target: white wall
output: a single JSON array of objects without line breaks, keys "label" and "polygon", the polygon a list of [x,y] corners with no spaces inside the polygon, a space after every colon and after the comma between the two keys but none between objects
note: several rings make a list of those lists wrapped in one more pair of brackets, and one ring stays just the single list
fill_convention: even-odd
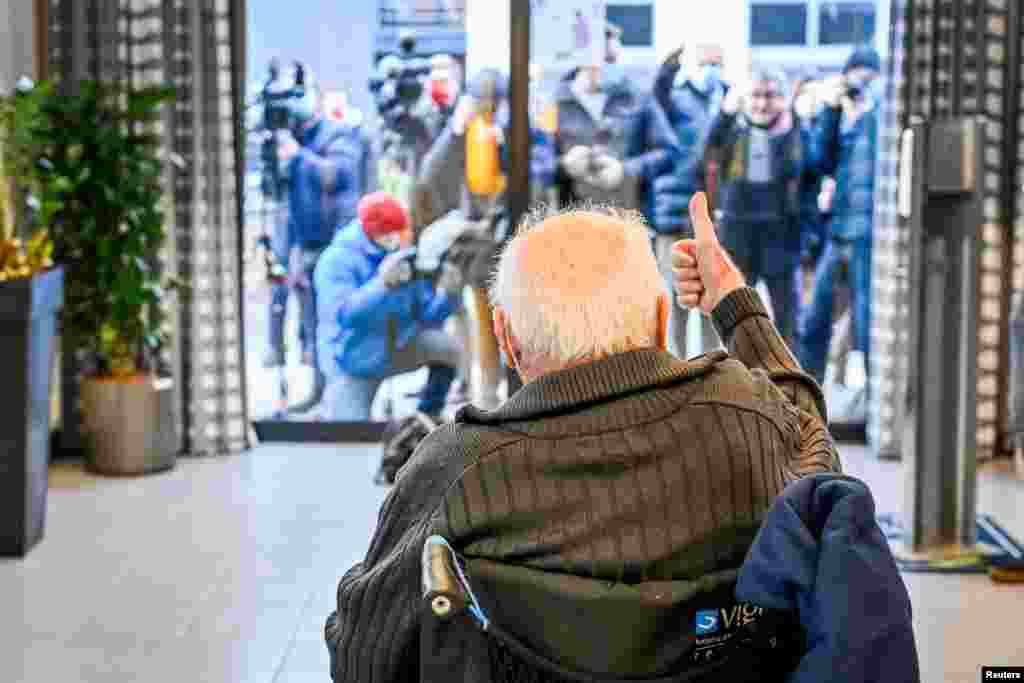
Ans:
[{"label": "white wall", "polygon": [[[662,58],[683,41],[690,45],[702,42],[717,42],[726,49],[726,73],[729,78],[749,72],[750,59],[747,44],[747,0],[654,0],[654,15],[655,45],[653,50],[627,49],[624,54],[626,64],[644,63],[653,69]],[[466,0],[467,70],[470,75],[483,67],[492,67],[508,72],[509,66],[510,0]],[[687,52],[692,59],[693,49]]]},{"label": "white wall", "polygon": [[507,74],[510,70],[510,0],[466,0],[466,75],[470,78],[482,68],[495,68]]},{"label": "white wall", "polygon": [[[683,43],[690,46],[700,43],[718,43],[725,49],[725,76],[727,80],[736,81],[750,72],[750,51],[748,47],[748,0],[656,0],[654,9],[655,47],[659,63],[669,53]],[[692,66],[695,55],[694,49],[688,49],[684,58],[684,66]]]},{"label": "white wall", "polygon": [[24,0],[5,0],[2,4],[4,8],[0,15],[0,90],[9,91],[23,74],[35,78],[34,47],[35,26],[34,21],[34,3]]}]

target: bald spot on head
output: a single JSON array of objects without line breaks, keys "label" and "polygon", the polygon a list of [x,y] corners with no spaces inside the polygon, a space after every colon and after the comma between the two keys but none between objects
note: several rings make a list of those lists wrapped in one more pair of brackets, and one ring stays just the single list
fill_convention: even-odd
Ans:
[{"label": "bald spot on head", "polygon": [[548,293],[565,301],[585,299],[605,289],[612,277],[626,265],[627,247],[623,222],[612,217],[588,211],[574,211],[549,218],[522,236],[518,251],[518,268],[528,279],[534,289]]}]

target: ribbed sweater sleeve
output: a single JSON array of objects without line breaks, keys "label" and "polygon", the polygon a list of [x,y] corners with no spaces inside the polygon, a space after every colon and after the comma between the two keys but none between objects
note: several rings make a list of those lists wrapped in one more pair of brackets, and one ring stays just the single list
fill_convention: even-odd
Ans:
[{"label": "ribbed sweater sleeve", "polygon": [[768,388],[769,393],[776,393],[783,397],[789,410],[796,410],[799,421],[799,438],[791,475],[796,477],[812,473],[829,471],[842,472],[837,450],[827,426],[827,411],[822,391],[815,381],[804,372],[778,332],[756,290],[748,286],[734,291],[721,301],[712,313],[712,319],[718,332],[731,354],[753,371],[756,377],[765,378],[777,389]]},{"label": "ribbed sweater sleeve", "polygon": [[421,598],[421,555],[427,537],[439,530],[434,526],[446,492],[470,464],[489,448],[509,440],[497,438],[485,443],[478,434],[457,434],[455,425],[447,424],[436,429],[421,442],[407,464],[400,470],[396,483],[381,508],[376,529],[364,561],[353,566],[342,578],[337,589],[337,609],[328,617],[324,635],[331,659],[331,674],[335,683],[396,683],[419,680],[419,618]]}]

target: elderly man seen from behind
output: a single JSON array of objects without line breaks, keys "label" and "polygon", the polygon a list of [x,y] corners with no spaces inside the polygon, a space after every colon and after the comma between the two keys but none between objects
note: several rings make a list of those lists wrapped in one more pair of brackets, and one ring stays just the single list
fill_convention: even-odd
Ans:
[{"label": "elderly man seen from behind", "polygon": [[[704,664],[692,632],[698,610],[733,606],[737,571],[773,501],[788,483],[809,474],[840,471],[838,455],[825,425],[822,393],[794,361],[760,300],[718,245],[702,194],[693,206],[699,240],[678,243],[681,303],[708,311],[732,354],[720,351],[683,362],[665,350],[670,301],[641,218],[609,210],[575,210],[529,219],[502,253],[493,282],[494,324],[501,347],[525,385],[494,412],[466,406],[452,423],[436,429],[421,443],[384,504],[367,556],[341,579],[336,609],[325,628],[335,682],[418,681],[421,553],[428,535],[442,535],[462,555],[491,570],[473,575],[484,607],[507,629],[566,668],[602,677],[653,677]],[[505,590],[502,600],[488,586]]]}]

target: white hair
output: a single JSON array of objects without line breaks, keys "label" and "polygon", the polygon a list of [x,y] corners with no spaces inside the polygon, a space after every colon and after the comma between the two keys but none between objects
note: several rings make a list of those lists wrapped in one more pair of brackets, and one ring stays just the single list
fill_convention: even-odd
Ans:
[{"label": "white hair", "polygon": [[[504,309],[512,331],[526,356],[539,356],[559,364],[567,364],[587,356],[612,354],[656,345],[657,300],[660,295],[669,295],[655,260],[646,223],[640,213],[601,206],[587,205],[563,211],[559,211],[540,206],[528,215],[504,249],[495,268],[490,287],[490,303]],[[624,243],[621,261],[609,272],[608,277],[590,292],[583,293],[569,301],[541,278],[520,266],[520,253],[524,237],[549,219],[559,216],[574,214],[585,220],[586,213],[595,213],[611,219],[621,227]],[[589,264],[576,262],[576,270],[586,270]]]}]

